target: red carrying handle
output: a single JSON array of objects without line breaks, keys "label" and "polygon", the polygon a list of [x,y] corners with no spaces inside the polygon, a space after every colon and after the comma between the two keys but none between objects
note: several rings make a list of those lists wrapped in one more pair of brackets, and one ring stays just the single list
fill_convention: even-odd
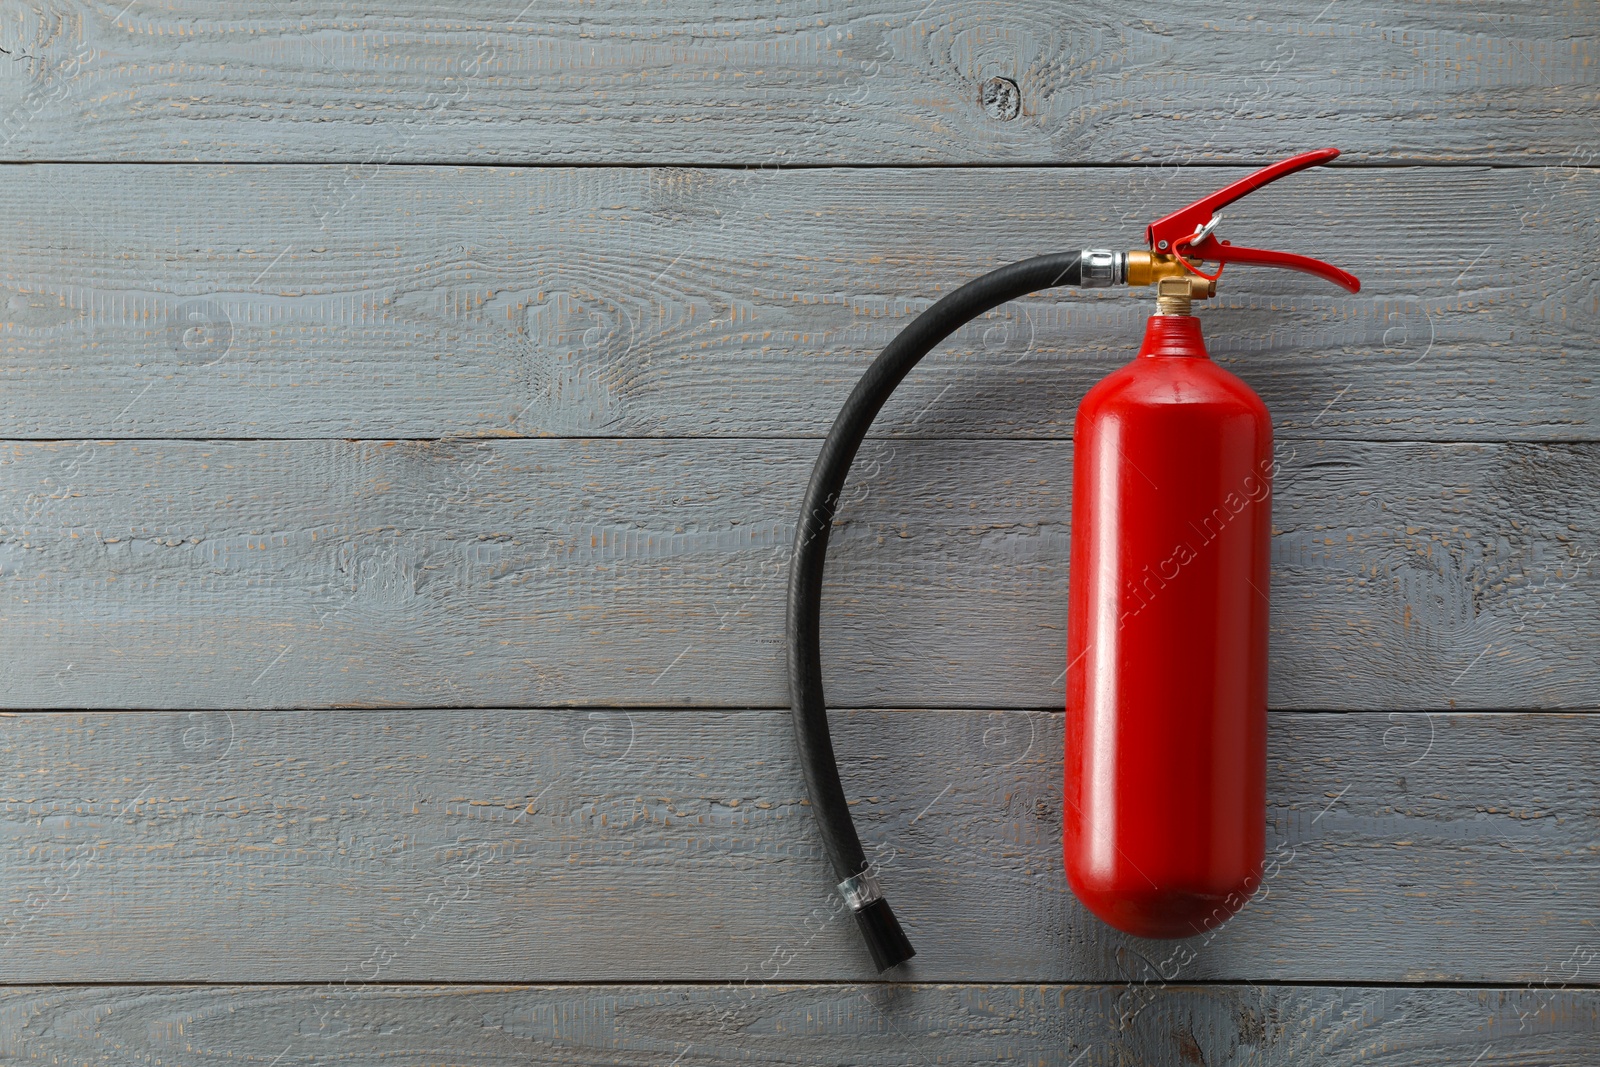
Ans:
[{"label": "red carrying handle", "polygon": [[1209,236],[1197,245],[1186,246],[1187,253],[1192,257],[1221,264],[1243,263],[1287,269],[1316,276],[1332,283],[1351,293],[1359,293],[1361,284],[1356,276],[1324,261],[1298,254],[1239,246]]}]

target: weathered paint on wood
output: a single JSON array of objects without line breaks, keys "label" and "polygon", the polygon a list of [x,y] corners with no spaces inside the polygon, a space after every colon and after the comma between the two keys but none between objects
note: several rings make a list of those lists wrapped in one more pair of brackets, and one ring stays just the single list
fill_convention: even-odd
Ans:
[{"label": "weathered paint on wood", "polygon": [[1270,9],[1239,0],[1198,6],[1154,2],[1053,4],[1038,0],[809,0],[795,5],[513,2],[469,7],[418,1],[354,10],[322,0],[286,0],[263,7],[178,0],[158,5],[56,1],[18,9],[0,25],[11,72],[1,85],[5,159],[360,160],[367,167],[423,161],[808,163],[1093,162],[1179,158],[1271,160],[1290,148],[1336,143],[1363,159],[1557,162],[1594,145],[1597,14],[1591,4],[1536,6],[1456,0],[1399,12],[1379,0],[1293,0]]},{"label": "weathered paint on wood", "polygon": [[13,1065],[160,1063],[166,1067],[206,1067],[218,1063],[368,1067],[524,1067],[528,1064],[706,1067],[821,1063],[889,1067],[911,1064],[984,1067],[1003,1062],[1036,1067],[1363,1067],[1465,1067],[1469,1064],[1577,1064],[1600,1059],[1600,992],[1582,989],[1405,989],[1374,987],[1171,986],[1149,990],[1100,986],[843,984],[839,985],[494,987],[483,986],[26,988],[0,991],[0,1053]]},{"label": "weathered paint on wood", "polygon": [[[22,438],[580,436],[821,436],[869,359],[933,299],[984,271],[1025,256],[1094,244],[1140,247],[1144,223],[1238,176],[1224,168],[765,171],[73,166],[9,168],[0,216],[0,436]],[[1212,353],[1262,392],[1282,433],[1356,439],[1596,439],[1600,432],[1594,353],[1600,346],[1600,171],[1425,168],[1323,171],[1298,175],[1229,213],[1232,238],[1316,254],[1359,273],[1366,288],[1354,297],[1298,275],[1236,267],[1203,317]],[[964,330],[908,381],[879,420],[885,435],[1067,437],[1082,393],[1135,350],[1152,297],[1120,291],[1043,295],[1006,307]]]},{"label": "weathered paint on wood", "polygon": [[[1586,1062],[1600,1057],[1592,912],[1595,716],[1449,713],[1274,714],[1268,880],[1260,899],[1217,935],[1172,945],[1122,939],[1084,916],[1059,876],[1060,716],[1015,710],[839,713],[848,789],[922,954],[899,985],[837,983],[872,976],[829,888],[781,712],[610,708],[606,705],[778,704],[782,552],[814,442],[220,443],[6,445],[0,464],[0,636],[5,703],[21,707],[319,706],[310,711],[42,712],[5,718],[0,739],[0,982],[275,981],[289,986],[0,987],[0,1061],[20,1063],[611,1063],[1464,1064]],[[211,165],[6,167],[0,215],[0,438],[817,437],[870,355],[935,297],[986,268],[1068,244],[1137,245],[1142,223],[1239,173],[1178,163],[1258,163],[1323,142],[1364,163],[1512,163],[1528,169],[1344,170],[1305,176],[1229,215],[1230,237],[1321,254],[1364,277],[1361,297],[1236,269],[1205,320],[1213,351],[1264,393],[1286,437],[1275,550],[1274,702],[1291,709],[1590,706],[1600,702],[1594,447],[1596,436],[1596,9],[1445,2],[1400,15],[1373,0],[1207,6],[808,0],[769,11],[704,3],[342,9],[312,0],[253,7],[48,0],[0,17],[0,161],[203,161]],[[953,437],[1067,438],[1077,398],[1130,348],[1147,305],[1116,293],[1019,302],[961,333],[884,412],[882,434],[947,440],[870,447],[835,551],[827,661],[836,702],[1048,707],[1059,701],[1069,445],[949,441]],[[590,704],[562,711],[328,711],[330,703],[482,704]],[[644,980],[702,985],[396,986],[382,982]],[[1260,985],[1288,981],[1528,983],[1524,989]],[[397,164],[651,164],[650,168],[516,171]],[[1119,986],[932,985],[932,981],[1131,981]],[[1041,164],[983,171],[882,169],[928,163]]]},{"label": "weathered paint on wood", "polygon": [[[28,713],[5,720],[0,836],[0,979],[11,982],[130,981],[796,981],[874,977],[864,951],[831,886],[782,711],[562,710],[446,711]],[[1589,766],[1600,728],[1596,714],[1273,714],[1269,748],[1268,868],[1257,900],[1218,933],[1177,942],[1138,941],[1088,918],[1066,888],[1060,856],[1062,715],[1032,711],[858,711],[834,713],[840,756],[863,838],[920,953],[899,976],[922,981],[1264,981],[1597,983],[1591,888],[1600,866],[1591,819],[1600,791]]]},{"label": "weathered paint on wood", "polygon": [[[6,649],[4,703],[12,707],[208,707],[342,705],[785,705],[781,618],[792,524],[817,445],[807,441],[516,440],[439,442],[13,442],[0,449],[0,643]],[[1600,445],[1420,444],[1281,441],[1275,508],[1271,701],[1278,707],[1346,709],[1578,707],[1600,704],[1600,584],[1596,570]],[[823,648],[830,697],[841,706],[1059,707],[1063,687],[1071,467],[1070,441],[903,441],[871,443],[858,462],[831,550]]]}]

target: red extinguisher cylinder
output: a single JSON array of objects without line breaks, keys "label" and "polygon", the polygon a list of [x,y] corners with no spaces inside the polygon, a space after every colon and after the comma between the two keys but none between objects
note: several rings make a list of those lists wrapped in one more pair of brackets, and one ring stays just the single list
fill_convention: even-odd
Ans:
[{"label": "red extinguisher cylinder", "polygon": [[1145,937],[1185,937],[1211,929],[1235,913],[1259,887],[1264,856],[1269,555],[1273,461],[1270,417],[1263,402],[1244,382],[1209,359],[1197,319],[1187,314],[1152,315],[1137,358],[1093,387],[1079,408],[1075,426],[1066,694],[1065,859],[1070,887],[1089,910],[1119,930]]}]

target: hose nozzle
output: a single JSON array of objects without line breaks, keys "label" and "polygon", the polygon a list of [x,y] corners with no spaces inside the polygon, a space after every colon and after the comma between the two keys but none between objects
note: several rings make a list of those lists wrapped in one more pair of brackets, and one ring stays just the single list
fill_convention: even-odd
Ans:
[{"label": "hose nozzle", "polygon": [[847,905],[851,908],[877,968],[881,972],[907,960],[915,955],[915,951],[884,897],[874,872],[870,868],[838,884],[838,888]]},{"label": "hose nozzle", "polygon": [[879,973],[915,957],[915,951],[886,900],[881,898],[855,912],[855,916],[859,929]]}]

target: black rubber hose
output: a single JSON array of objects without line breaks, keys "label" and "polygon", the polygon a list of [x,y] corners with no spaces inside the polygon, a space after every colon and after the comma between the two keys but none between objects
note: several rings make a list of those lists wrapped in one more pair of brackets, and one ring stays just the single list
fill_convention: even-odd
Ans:
[{"label": "black rubber hose", "polygon": [[[1039,290],[1082,283],[1079,252],[1037,257],[1000,268],[955,290],[919,316],[882,351],[854,388],[830,430],[813,469],[795,539],[789,579],[787,616],[788,670],[792,712],[803,770],[825,848],[839,883],[871,871],[853,823],[839,776],[828,724],[821,669],[819,624],[825,557],[831,525],[851,464],[875,417],[892,392],[926,354],[963,324],[1003,303]],[[880,972],[916,955],[886,900],[879,897],[854,908],[857,923]]]}]

